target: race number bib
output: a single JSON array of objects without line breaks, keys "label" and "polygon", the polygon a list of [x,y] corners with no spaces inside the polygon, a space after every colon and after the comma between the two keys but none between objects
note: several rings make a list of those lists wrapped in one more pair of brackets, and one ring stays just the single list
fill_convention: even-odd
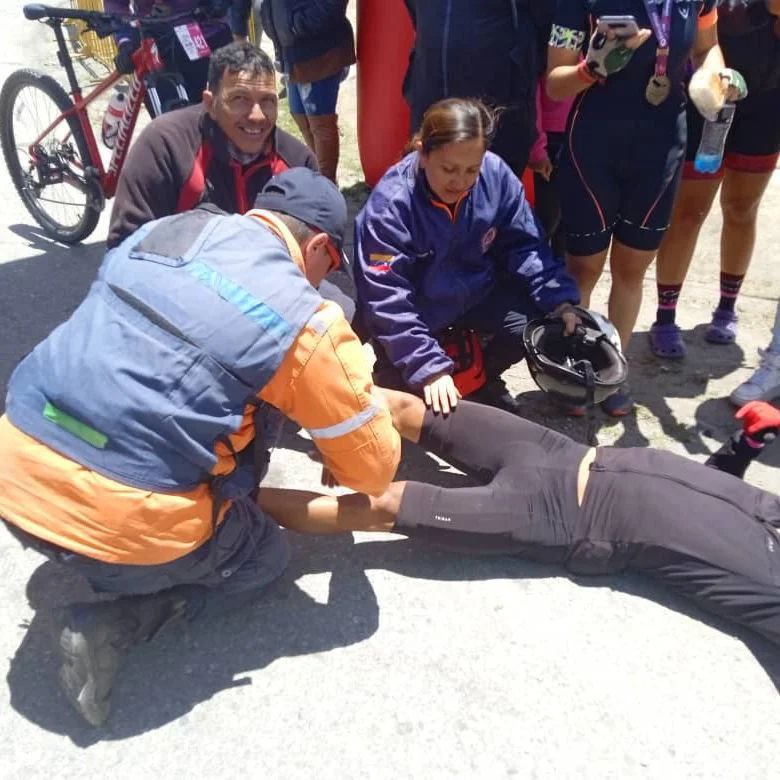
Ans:
[{"label": "race number bib", "polygon": [[196,22],[189,22],[191,23],[179,25],[174,27],[175,32],[183,48],[190,60],[195,60],[210,56],[211,52],[210,48],[203,34],[199,24]]}]

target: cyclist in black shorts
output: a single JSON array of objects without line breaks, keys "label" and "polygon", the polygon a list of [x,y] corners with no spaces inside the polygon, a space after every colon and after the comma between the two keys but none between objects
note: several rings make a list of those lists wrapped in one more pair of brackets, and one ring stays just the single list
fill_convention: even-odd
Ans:
[{"label": "cyclist in black shorts", "polygon": [[[611,242],[612,285],[609,302],[609,316],[619,331],[625,352],[640,309],[643,278],[667,227],[685,151],[685,67],[690,56],[695,65],[717,73],[725,68],[717,41],[715,0],[559,0],[550,39],[547,90],[553,100],[578,95],[569,117],[566,142],[559,175],[563,228],[567,238],[567,263],[579,285],[584,305],[588,307],[590,295],[602,272]],[[641,30],[630,38],[617,27],[606,40],[597,33],[597,22],[602,16],[632,16]],[[633,403],[626,389],[605,400],[601,408],[616,417],[630,412]]]},{"label": "cyclist in black shorts", "polygon": [[[395,426],[402,435],[481,478],[480,486],[451,489],[414,482],[397,482],[380,498],[357,494],[335,497],[300,491],[262,488],[259,503],[277,522],[295,530],[316,533],[335,533],[355,530],[393,532],[427,540],[456,551],[515,555],[542,562],[563,564],[572,574],[612,574],[625,570],[646,572],[707,611],[746,626],[780,645],[780,497],[747,484],[735,476],[670,453],[644,448],[586,447],[554,431],[496,409],[462,401],[449,416],[434,415],[418,397],[386,390]],[[756,402],[744,415],[746,433],[751,439],[744,452],[740,445],[719,454],[717,465],[740,474],[756,451],[751,449],[760,432],[780,427],[780,411],[763,402]]]},{"label": "cyclist in black shorts", "polygon": [[657,265],[658,309],[650,334],[651,350],[660,358],[683,359],[686,349],[676,319],[676,306],[696,245],[700,229],[719,189],[723,223],[721,239],[720,298],[704,336],[709,343],[728,344],[735,340],[737,332],[736,299],[749,266],[755,241],[757,215],[760,203],[778,161],[780,149],[780,0],[759,0],[749,5],[722,6],[719,10],[718,34],[727,64],[743,73],[748,89],[747,98],[737,104],[734,119],[728,135],[722,167],[714,174],[696,173],[693,163],[701,138],[703,119],[694,108],[688,108],[688,143],[683,178],[670,227],[658,254]]}]

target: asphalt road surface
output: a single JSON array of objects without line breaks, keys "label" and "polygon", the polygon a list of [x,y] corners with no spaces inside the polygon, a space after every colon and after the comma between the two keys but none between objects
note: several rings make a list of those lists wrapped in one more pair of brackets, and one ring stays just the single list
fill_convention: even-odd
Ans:
[{"label": "asphalt road surface", "polygon": [[[397,537],[360,534],[327,540],[294,536],[291,568],[262,601],[214,621],[170,630],[129,655],[114,693],[114,713],[102,731],[81,723],[58,691],[51,631],[58,606],[90,595],[85,584],[33,552],[23,550],[0,524],[0,741],[1,778],[184,777],[360,778],[365,777],[777,778],[779,656],[769,644],[707,616],[644,579],[626,576],[574,582],[556,569],[505,558],[480,559],[446,554]],[[780,179],[775,177],[764,205],[756,257],[739,304],[742,322],[738,346],[718,353],[701,347],[701,327],[713,305],[717,275],[718,215],[708,221],[680,315],[693,353],[683,366],[661,367],[649,358],[643,333],[636,338],[631,357],[644,378],[637,389],[638,415],[601,430],[604,441],[657,444],[701,460],[729,434],[731,409],[723,397],[755,367],[755,348],[766,344],[774,303],[780,294],[778,266]],[[88,287],[104,251],[105,219],[86,244],[72,249],[54,245],[36,228],[16,197],[4,168],[0,173],[0,390],[17,361],[73,309]],[[44,27],[23,21],[16,1],[0,6],[0,79],[21,65],[58,72]],[[315,488],[318,470],[304,455],[308,444],[292,431],[273,461],[270,483]],[[418,450],[409,449],[402,475],[463,485],[465,478]],[[555,417],[538,393],[528,392],[528,413],[581,436]],[[749,474],[755,484],[778,489],[778,455]],[[652,274],[638,329],[645,332],[652,319]],[[509,377],[517,389],[532,390],[522,366]]]}]

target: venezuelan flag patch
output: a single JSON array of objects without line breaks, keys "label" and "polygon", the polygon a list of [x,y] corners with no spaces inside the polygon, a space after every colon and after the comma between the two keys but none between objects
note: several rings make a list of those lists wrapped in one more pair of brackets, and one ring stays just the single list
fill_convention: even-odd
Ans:
[{"label": "venezuelan flag patch", "polygon": [[395,256],[393,254],[375,253],[369,253],[369,265],[371,269],[380,272],[385,272],[389,270],[393,261]]}]

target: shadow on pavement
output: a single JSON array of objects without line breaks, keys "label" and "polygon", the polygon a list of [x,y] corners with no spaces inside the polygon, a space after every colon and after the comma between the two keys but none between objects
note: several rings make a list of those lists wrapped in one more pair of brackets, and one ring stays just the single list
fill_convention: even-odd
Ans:
[{"label": "shadow on pavement", "polygon": [[[731,373],[743,363],[744,353],[739,344],[721,345],[708,344],[703,338],[706,325],[702,324],[691,330],[683,331],[683,337],[688,349],[687,358],[675,361],[656,358],[650,351],[648,331],[634,332],[628,352],[630,367],[629,381],[634,398],[641,408],[637,410],[636,415],[649,414],[655,418],[666,436],[681,443],[689,454],[708,454],[710,449],[702,437],[702,429],[691,413],[679,420],[667,399],[688,399],[692,402],[706,393],[710,380],[719,379]],[[613,446],[646,446],[650,443],[637,427],[635,414],[618,420],[609,420],[608,424],[624,425],[624,430]],[[721,430],[725,438],[734,428],[733,409],[725,400],[706,427]]]},{"label": "shadow on pavement", "polygon": [[[715,439],[721,444],[727,440],[733,431],[739,427],[739,422],[734,419],[735,407],[726,399],[707,399],[698,406],[695,413],[697,425],[708,436]],[[776,441],[765,447],[757,461],[768,467],[780,468],[780,441]],[[730,423],[724,427],[720,424],[724,417],[730,418]]]},{"label": "shadow on pavement", "polygon": [[631,572],[615,575],[586,577],[569,574],[560,566],[534,562],[511,556],[475,555],[443,551],[419,541],[407,539],[399,542],[374,541],[362,543],[356,546],[353,553],[363,570],[381,568],[407,577],[449,581],[477,581],[495,579],[531,579],[564,577],[582,587],[605,588],[651,601],[739,639],[751,652],[780,693],[780,653],[777,646],[755,633],[704,611],[691,602],[667,589],[649,577]]},{"label": "shadow on pavement", "polygon": [[[101,741],[126,739],[177,720],[184,726],[193,707],[226,689],[244,685],[263,684],[263,677],[241,676],[265,669],[277,659],[326,651],[361,642],[375,633],[379,622],[379,607],[366,572],[375,568],[415,579],[446,581],[472,581],[566,577],[585,587],[604,587],[656,602],[742,640],[780,691],[780,659],[776,647],[752,633],[707,614],[644,577],[629,575],[592,578],[572,577],[559,568],[507,556],[470,556],[445,552],[413,540],[353,542],[352,536],[312,537],[290,534],[294,560],[285,575],[258,601],[221,618],[172,629],[130,652],[121,668],[113,695],[113,711],[104,729],[90,728],[74,713],[57,687],[58,660],[54,648],[56,611],[65,604],[88,597],[86,584],[57,564],[47,561],[32,574],[26,593],[36,613],[10,665],[8,676],[12,707],[24,717],[48,731],[68,736],[76,745],[87,747]],[[320,605],[294,582],[301,575],[331,572],[328,602]]]},{"label": "shadow on pavement", "polygon": [[[709,382],[728,375],[743,363],[744,353],[738,345],[710,345],[703,338],[705,324],[683,333],[688,348],[687,359],[680,361],[661,360],[651,354],[647,331],[635,332],[629,348],[629,385],[637,406],[632,414],[619,418],[611,418],[598,409],[595,413],[596,433],[605,428],[619,427],[621,433],[611,446],[620,447],[649,447],[650,442],[641,429],[641,420],[654,419],[668,438],[678,442],[692,455],[708,455],[713,448],[702,437],[707,436],[722,442],[739,426],[734,420],[734,408],[726,398],[711,398],[695,406],[697,399],[706,395]],[[580,442],[586,443],[587,422],[586,418],[569,418],[539,390],[518,395],[522,416],[563,433]],[[690,400],[690,411],[679,418],[667,399]]]},{"label": "shadow on pavement", "polygon": [[[353,549],[353,537],[315,538],[292,536],[293,562],[285,574],[267,590],[264,597],[231,614],[163,632],[151,642],[133,649],[123,661],[112,698],[114,709],[105,728],[97,730],[84,723],[72,709],[56,685],[59,662],[55,647],[58,609],[69,603],[90,598],[88,585],[59,565],[47,560],[32,574],[27,587],[28,600],[36,613],[21,644],[10,663],[7,677],[13,709],[45,730],[68,736],[74,743],[85,748],[99,741],[129,738],[176,720],[184,723],[194,706],[229,688],[254,683],[243,674],[263,669],[278,659],[348,646],[371,636],[377,630],[379,610],[375,595]],[[328,601],[321,605],[296,584],[297,577],[313,572],[331,572]]]},{"label": "shadow on pavement", "polygon": [[[38,342],[42,340],[59,324],[67,318],[82,300],[95,276],[105,251],[104,242],[67,247],[40,238],[40,247],[45,248],[47,253],[0,264],[0,321],[2,325],[0,343],[0,413],[4,409],[5,389],[11,373],[17,364]],[[16,233],[23,230],[31,236],[31,246],[38,246],[35,229],[28,226],[12,226]]]},{"label": "shadow on pavement", "polygon": [[[44,251],[57,250],[65,250],[71,248],[71,245],[64,244],[56,241],[49,237],[41,227],[36,224],[12,224],[8,229],[13,233],[26,241],[31,248]],[[77,250],[79,247],[72,247]]]}]

